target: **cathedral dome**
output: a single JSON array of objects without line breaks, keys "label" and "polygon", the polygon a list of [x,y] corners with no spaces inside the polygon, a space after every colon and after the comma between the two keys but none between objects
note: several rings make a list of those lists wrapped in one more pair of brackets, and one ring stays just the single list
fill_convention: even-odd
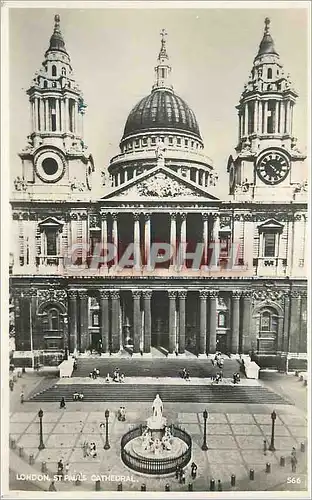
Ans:
[{"label": "cathedral dome", "polygon": [[191,134],[201,141],[201,138],[197,121],[195,115],[186,102],[169,88],[156,88],[150,94],[139,101],[131,111],[127,119],[122,139],[141,132],[152,131],[156,129],[169,130],[182,132],[186,132]]}]

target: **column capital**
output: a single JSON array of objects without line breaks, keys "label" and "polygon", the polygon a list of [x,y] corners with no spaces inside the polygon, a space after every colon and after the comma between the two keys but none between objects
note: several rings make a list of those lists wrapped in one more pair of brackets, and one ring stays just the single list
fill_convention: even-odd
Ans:
[{"label": "column capital", "polygon": [[233,292],[232,290],[232,298],[234,299],[238,299],[236,300],[240,299],[241,295],[242,297],[242,291],[238,290],[234,290]]},{"label": "column capital", "polygon": [[150,300],[152,296],[152,290],[143,290],[142,293],[144,299]]},{"label": "column capital", "polygon": [[99,214],[102,221],[108,220],[107,219],[108,213],[106,212],[100,212],[100,214]]},{"label": "column capital", "polygon": [[77,298],[77,291],[75,290],[68,290],[67,292],[69,300],[76,300]]},{"label": "column capital", "polygon": [[170,216],[171,220],[176,220],[177,218],[177,212],[170,212]]},{"label": "column capital", "polygon": [[140,216],[142,214],[138,212],[134,212],[133,215],[134,221],[138,221],[140,220]]},{"label": "column capital", "polygon": [[118,214],[119,216],[118,212],[111,212],[111,217],[112,215],[113,220],[117,221],[118,219]]},{"label": "column capital", "polygon": [[251,299],[252,297],[252,291],[250,290],[243,290],[242,293],[243,297],[247,299]]},{"label": "column capital", "polygon": [[219,213],[213,213],[211,214],[214,221],[218,220],[220,217]]},{"label": "column capital", "polygon": [[77,290],[78,295],[80,299],[84,299],[88,298],[88,293],[86,289],[81,289]]},{"label": "column capital", "polygon": [[299,298],[301,293],[299,290],[291,290],[290,293],[290,297],[293,298]]},{"label": "column capital", "polygon": [[30,298],[37,297],[37,290],[34,288],[31,288],[23,290],[23,294],[25,297]]},{"label": "column capital", "polygon": [[187,213],[185,212],[181,212],[179,213],[180,217],[181,221],[182,221],[186,220],[187,216]]},{"label": "column capital", "polygon": [[175,290],[168,290],[168,295],[170,300],[172,300],[176,299],[177,291]]},{"label": "column capital", "polygon": [[209,220],[209,213],[205,212],[202,214],[203,221],[204,220],[205,221]]},{"label": "column capital", "polygon": [[99,293],[100,299],[109,299],[110,293],[111,292],[107,289],[99,289]]},{"label": "column capital", "polygon": [[120,291],[118,290],[110,290],[111,298],[114,299],[119,299],[120,297]]},{"label": "column capital", "polygon": [[219,293],[219,291],[217,290],[208,290],[207,292],[208,296],[212,299],[212,298],[216,299],[218,297]]},{"label": "column capital", "polygon": [[149,221],[151,217],[152,214],[149,212],[144,212],[144,215],[143,213],[145,221]]},{"label": "column capital", "polygon": [[187,297],[187,290],[178,290],[178,296],[180,300],[185,300]]},{"label": "column capital", "polygon": [[134,300],[137,300],[141,298],[141,295],[142,291],[140,290],[132,290],[132,296]]},{"label": "column capital", "polygon": [[199,292],[199,296],[201,300],[206,300],[210,292],[209,292],[206,290],[200,290]]}]

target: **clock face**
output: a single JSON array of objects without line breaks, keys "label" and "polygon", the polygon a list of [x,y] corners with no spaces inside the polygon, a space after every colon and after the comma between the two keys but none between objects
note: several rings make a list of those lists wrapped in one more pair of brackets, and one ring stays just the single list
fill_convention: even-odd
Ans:
[{"label": "clock face", "polygon": [[65,163],[62,157],[54,151],[51,150],[47,150],[42,152],[37,156],[35,160],[36,172],[38,176],[43,182],[50,183],[55,183],[63,177],[65,170]]},{"label": "clock face", "polygon": [[260,179],[267,184],[272,185],[277,184],[281,182],[287,177],[290,167],[289,162],[286,157],[278,152],[272,151],[261,158],[257,166],[257,172]]}]

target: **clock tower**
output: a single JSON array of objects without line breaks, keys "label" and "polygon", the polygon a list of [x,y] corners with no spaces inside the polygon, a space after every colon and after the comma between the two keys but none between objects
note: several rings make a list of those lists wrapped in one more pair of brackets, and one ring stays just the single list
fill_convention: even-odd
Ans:
[{"label": "clock tower", "polygon": [[239,137],[235,155],[229,157],[228,163],[229,183],[229,190],[234,199],[238,201],[289,201],[299,199],[306,196],[307,173],[306,156],[299,151],[296,146],[296,139],[293,134],[293,112],[298,95],[293,86],[290,76],[285,74],[279,55],[275,48],[274,42],[270,33],[270,20],[266,17],[264,32],[248,81],[245,85],[237,108],[239,120]]}]

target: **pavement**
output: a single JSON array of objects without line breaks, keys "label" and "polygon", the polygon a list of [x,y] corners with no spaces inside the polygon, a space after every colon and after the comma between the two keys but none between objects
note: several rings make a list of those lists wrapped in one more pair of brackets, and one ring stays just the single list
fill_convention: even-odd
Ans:
[{"label": "pavement", "polygon": [[[39,422],[38,415],[39,405],[30,402],[19,404],[19,386],[24,385],[30,392],[40,383],[40,377],[26,374],[18,381],[14,390],[10,395],[12,400],[10,419],[10,437],[16,441],[16,450],[10,450],[10,487],[28,491],[42,489],[47,490],[60,458],[69,463],[71,476],[81,473],[84,479],[78,486],[70,479],[56,484],[57,491],[90,492],[95,490],[95,475],[105,475],[108,479],[101,481],[101,491],[115,491],[122,476],[123,491],[140,491],[141,484],[145,483],[148,491],[163,492],[166,482],[170,484],[171,491],[186,491],[188,482],[192,482],[194,491],[209,491],[210,479],[221,480],[224,491],[307,491],[307,452],[300,452],[300,445],[307,442],[307,421],[305,411],[293,405],[253,404],[230,404],[225,401],[208,405],[207,443],[209,451],[201,451],[204,423],[202,413],[205,407],[202,403],[164,403],[164,415],[169,423],[179,424],[191,435],[193,443],[192,456],[198,467],[197,479],[190,480],[190,469],[186,467],[186,484],[182,485],[174,478],[155,478],[143,476],[130,471],[125,467],[120,457],[120,439],[131,427],[145,421],[152,414],[151,403],[128,402],[126,406],[126,422],[119,422],[115,417],[121,402],[67,403],[66,410],[60,410],[58,403],[39,403],[43,411],[43,439],[46,449],[39,451]],[[271,413],[274,409],[277,413],[275,432],[275,452],[263,453],[263,439],[270,443],[271,429]],[[98,454],[96,458],[83,458],[82,444],[84,440],[96,443]],[[105,421],[104,413],[107,408],[110,412],[109,423],[109,434],[110,450],[104,450],[105,434],[99,424]],[[296,473],[291,473],[290,454],[293,446],[297,448],[298,464]],[[288,397],[295,380],[284,375],[283,383],[283,395]],[[48,465],[48,479],[40,480],[42,460]],[[17,478],[32,471],[36,479],[24,481]],[[27,461],[30,454],[34,455],[35,463],[31,467]],[[233,473],[236,477],[236,487],[231,487],[230,478]],[[250,468],[255,470],[255,478],[252,482],[249,478]],[[287,458],[285,467],[280,466],[280,456]],[[271,473],[264,472],[268,461],[271,465]],[[23,448],[24,458],[18,457],[19,447]],[[268,380],[260,383],[269,384]]]}]

